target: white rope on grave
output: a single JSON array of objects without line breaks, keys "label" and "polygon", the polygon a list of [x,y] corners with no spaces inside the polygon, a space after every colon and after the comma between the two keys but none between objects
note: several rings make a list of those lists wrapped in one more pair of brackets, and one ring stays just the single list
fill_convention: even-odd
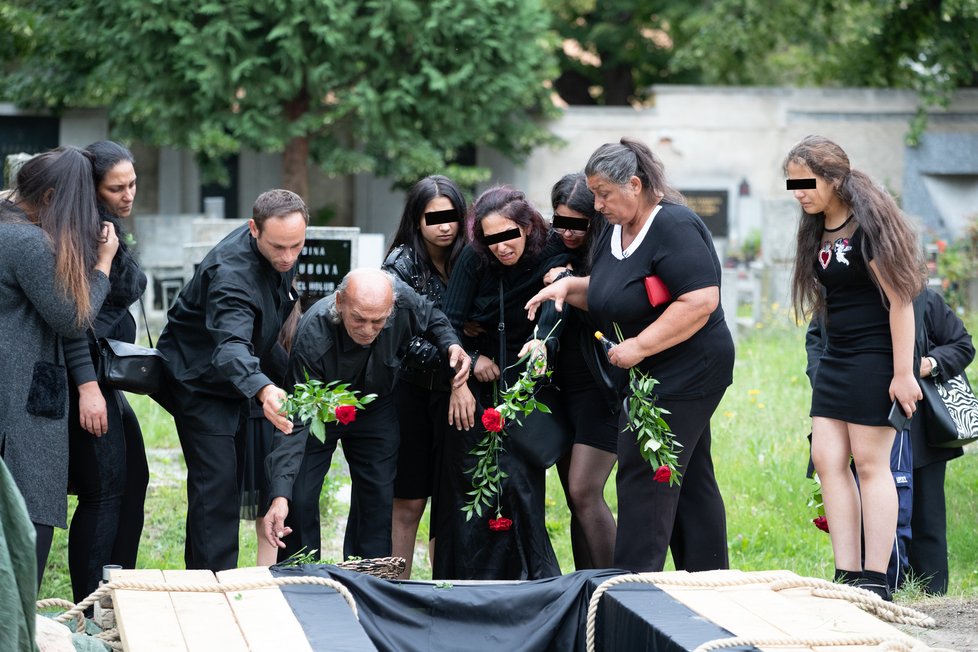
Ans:
[{"label": "white rope on grave", "polygon": [[[589,602],[586,623],[586,652],[594,652],[597,608],[601,598],[607,590],[621,584],[632,583],[708,588],[730,587],[757,584],[768,584],[770,589],[777,591],[795,588],[808,588],[813,596],[846,600],[885,621],[902,624],[908,624],[933,628],[936,624],[933,618],[911,608],[886,602],[870,591],[814,578],[801,577],[786,571],[753,572],[729,578],[701,577],[671,573],[641,573],[617,576],[605,581],[594,591]],[[749,645],[787,646],[878,645],[880,650],[891,650],[895,652],[943,652],[938,648],[929,648],[909,637],[905,639],[876,637],[829,638],[821,639],[771,639],[763,641],[740,637],[712,640],[699,646],[695,652]]]},{"label": "white rope on grave", "polygon": [[358,610],[354,598],[348,589],[337,581],[326,578],[309,576],[292,577],[270,578],[258,581],[248,582],[198,584],[192,583],[176,583],[123,580],[115,580],[104,584],[77,605],[73,605],[69,602],[55,599],[43,600],[37,603],[37,609],[71,605],[68,610],[55,618],[56,622],[66,623],[74,618],[77,620],[76,631],[85,632],[84,611],[112,590],[156,591],[173,593],[187,592],[229,593],[291,585],[317,585],[331,588],[341,595],[351,609],[355,617],[359,620]]}]

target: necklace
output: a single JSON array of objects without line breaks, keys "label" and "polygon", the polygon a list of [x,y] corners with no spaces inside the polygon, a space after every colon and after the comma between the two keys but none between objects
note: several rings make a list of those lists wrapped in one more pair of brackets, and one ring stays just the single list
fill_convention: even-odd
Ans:
[{"label": "necklace", "polygon": [[823,231],[827,233],[832,233],[837,232],[841,230],[847,226],[852,220],[854,216],[850,214],[844,222],[839,226],[831,229],[823,226]]}]

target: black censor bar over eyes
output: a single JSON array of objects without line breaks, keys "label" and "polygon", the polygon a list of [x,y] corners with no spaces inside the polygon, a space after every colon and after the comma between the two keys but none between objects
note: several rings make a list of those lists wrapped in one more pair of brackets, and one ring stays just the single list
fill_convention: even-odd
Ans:
[{"label": "black censor bar over eyes", "polygon": [[787,179],[786,182],[787,190],[793,190],[816,189],[816,178],[804,178],[802,179]]},{"label": "black censor bar over eyes", "polygon": [[453,209],[439,211],[427,212],[424,215],[426,223],[429,226],[461,221],[457,211]]},{"label": "black censor bar over eyes", "polygon": [[588,231],[589,221],[587,218],[567,216],[558,214],[554,214],[552,224],[553,228],[558,229],[563,229],[577,231]]},{"label": "black censor bar over eyes", "polygon": [[517,227],[494,234],[483,236],[483,241],[486,246],[488,246],[496,244],[521,237],[521,232]]}]

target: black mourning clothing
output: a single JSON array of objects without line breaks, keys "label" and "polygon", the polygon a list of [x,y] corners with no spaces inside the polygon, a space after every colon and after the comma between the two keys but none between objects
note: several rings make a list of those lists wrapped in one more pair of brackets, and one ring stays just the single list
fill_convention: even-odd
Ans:
[{"label": "black mourning clothing", "polygon": [[429,302],[402,282],[396,281],[396,305],[386,324],[372,344],[364,347],[350,339],[342,323],[334,323],[330,317],[335,307],[335,294],[320,300],[300,320],[293,343],[287,375],[288,383],[304,382],[306,376],[328,382],[349,383],[361,395],[375,393],[379,398],[357,412],[355,421],[347,425],[328,424],[325,444],[309,435],[308,426],[299,424],[291,435],[276,434],[274,449],[266,460],[270,498],[285,497],[291,502],[287,524],[294,530],[285,540],[287,546],[280,554],[280,560],[303,548],[320,550],[319,495],[337,441],[342,440],[352,479],[351,506],[344,547],[344,558],[352,555],[365,558],[389,556],[391,551],[391,519],[399,434],[397,417],[392,399],[401,360],[412,338],[422,334],[438,348],[443,360],[449,360],[448,348],[459,341],[446,317]]},{"label": "black mourning clothing", "polygon": [[232,231],[205,256],[169,311],[168,320],[157,346],[167,357],[165,389],[153,397],[173,415],[188,468],[188,501],[186,561],[187,569],[223,570],[237,566],[239,503],[235,440],[242,400],[255,397],[259,390],[273,382],[262,370],[259,361],[275,343],[283,323],[296,301],[291,289],[295,269],[279,273],[260,252],[247,224]]}]

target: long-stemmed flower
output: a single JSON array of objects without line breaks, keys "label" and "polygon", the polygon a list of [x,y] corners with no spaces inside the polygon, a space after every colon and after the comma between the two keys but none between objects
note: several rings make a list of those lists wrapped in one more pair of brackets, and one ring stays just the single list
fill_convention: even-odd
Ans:
[{"label": "long-stemmed flower", "polygon": [[296,384],[292,393],[287,396],[282,408],[282,413],[301,420],[305,424],[309,424],[311,434],[321,442],[325,442],[325,428],[327,423],[349,424],[355,420],[357,411],[377,398],[376,394],[369,394],[359,397],[356,390],[349,390],[349,384],[342,384],[337,381],[326,383],[316,379],[310,379],[306,372],[306,382]]}]

